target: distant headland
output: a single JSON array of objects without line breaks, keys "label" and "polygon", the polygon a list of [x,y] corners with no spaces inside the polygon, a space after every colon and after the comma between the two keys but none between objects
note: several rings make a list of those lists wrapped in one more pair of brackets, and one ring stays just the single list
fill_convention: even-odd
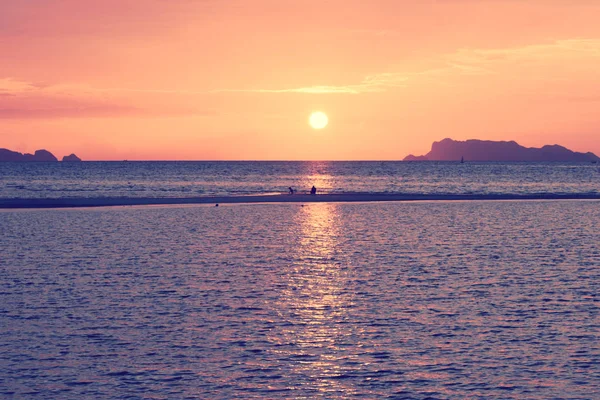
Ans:
[{"label": "distant headland", "polygon": [[[17,152],[2,148],[0,148],[0,161],[21,162],[57,162],[58,160],[52,153],[46,150],[37,150],[34,154]],[[78,162],[83,161],[74,154],[62,157],[62,162]]]},{"label": "distant headland", "polygon": [[477,140],[457,141],[447,138],[439,142],[434,142],[430,152],[425,155],[420,156],[408,155],[403,161],[457,161],[463,159],[466,161],[551,161],[574,162],[599,162],[600,158],[591,152],[586,153],[574,152],[560,145],[547,145],[540,148],[530,148],[524,147],[513,141],[491,141]]}]

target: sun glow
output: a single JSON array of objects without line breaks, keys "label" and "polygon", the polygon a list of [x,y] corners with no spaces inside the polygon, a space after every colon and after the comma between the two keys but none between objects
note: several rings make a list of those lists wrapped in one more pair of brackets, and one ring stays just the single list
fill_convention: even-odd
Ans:
[{"label": "sun glow", "polygon": [[318,111],[312,113],[309,118],[309,122],[310,126],[314,129],[321,129],[325,128],[328,124],[328,118],[326,114],[322,112]]}]

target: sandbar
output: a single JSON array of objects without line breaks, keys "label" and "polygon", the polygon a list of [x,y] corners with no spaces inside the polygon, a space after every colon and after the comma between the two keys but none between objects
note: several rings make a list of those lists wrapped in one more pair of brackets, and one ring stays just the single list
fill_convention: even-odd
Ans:
[{"label": "sandbar", "polygon": [[292,195],[284,194],[232,196],[211,196],[172,198],[173,197],[161,198],[107,197],[103,198],[0,198],[0,209],[43,208],[105,207],[116,206],[165,205],[206,204],[257,203],[304,203],[327,202],[378,202],[401,201],[449,201],[490,200],[600,200],[600,193],[550,194],[427,194],[392,193],[329,193],[316,195],[304,194],[296,194]]}]

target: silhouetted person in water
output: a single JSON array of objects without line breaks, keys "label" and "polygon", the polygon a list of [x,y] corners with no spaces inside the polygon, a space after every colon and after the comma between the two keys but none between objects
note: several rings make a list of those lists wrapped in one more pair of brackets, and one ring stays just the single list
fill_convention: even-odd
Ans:
[{"label": "silhouetted person in water", "polygon": [[290,195],[294,194],[295,191],[294,190],[292,187],[287,188],[289,189],[289,193]]},{"label": "silhouetted person in water", "polygon": [[316,195],[316,192],[317,190],[315,186],[314,185],[311,189],[310,194],[312,195]]}]

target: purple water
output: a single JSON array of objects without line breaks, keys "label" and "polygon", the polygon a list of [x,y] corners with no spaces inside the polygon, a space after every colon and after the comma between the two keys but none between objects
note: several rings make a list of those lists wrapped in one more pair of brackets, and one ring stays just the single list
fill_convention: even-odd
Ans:
[{"label": "purple water", "polygon": [[470,201],[461,202],[274,204],[0,211],[0,393],[7,398],[112,398],[237,398],[552,399],[600,399],[600,230],[600,201]]},{"label": "purple water", "polygon": [[600,194],[600,166],[589,163],[491,163],[425,162],[264,162],[95,162],[73,163],[0,163],[0,198],[73,198],[131,197],[144,198],[219,196],[258,194],[287,193],[290,186],[301,192],[308,192],[314,184],[320,193],[398,193],[421,194],[476,194],[480,195],[499,194]]}]

